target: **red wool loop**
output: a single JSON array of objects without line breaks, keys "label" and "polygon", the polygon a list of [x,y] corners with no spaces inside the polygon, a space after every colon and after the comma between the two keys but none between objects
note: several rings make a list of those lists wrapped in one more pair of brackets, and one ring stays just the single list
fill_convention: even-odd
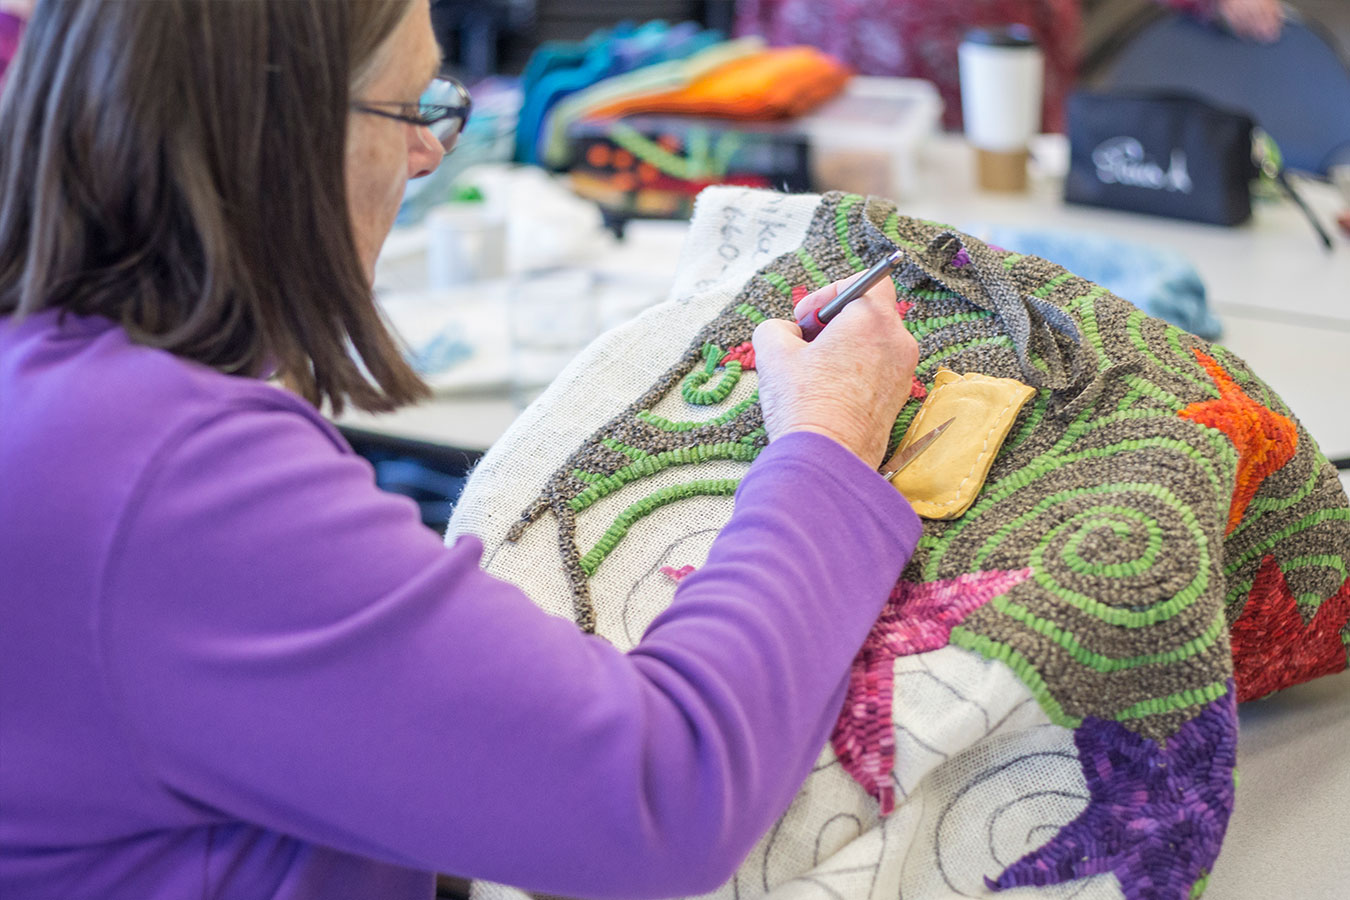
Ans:
[{"label": "red wool loop", "polygon": [[1299,683],[1344,670],[1347,666],[1347,652],[1340,633],[1350,621],[1350,577],[1345,581],[1337,593],[1323,601],[1306,625],[1280,566],[1273,556],[1265,556],[1242,612],[1230,629],[1235,678],[1240,702],[1259,698]]}]

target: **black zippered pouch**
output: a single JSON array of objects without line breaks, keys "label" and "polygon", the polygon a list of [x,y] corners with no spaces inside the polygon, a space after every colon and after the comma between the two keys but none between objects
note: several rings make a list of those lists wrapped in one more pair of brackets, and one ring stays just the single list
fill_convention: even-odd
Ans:
[{"label": "black zippered pouch", "polygon": [[1065,184],[1065,201],[1222,225],[1237,225],[1251,216],[1250,182],[1260,173],[1252,159],[1253,120],[1245,114],[1220,109],[1201,99],[1184,95],[1078,91],[1070,96],[1067,109],[1071,160]]}]

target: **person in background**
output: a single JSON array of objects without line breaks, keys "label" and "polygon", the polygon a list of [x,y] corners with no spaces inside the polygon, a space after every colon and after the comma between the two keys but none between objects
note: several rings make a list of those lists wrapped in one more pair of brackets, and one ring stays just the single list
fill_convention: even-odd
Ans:
[{"label": "person in background", "polygon": [[0,86],[3,86],[5,73],[11,61],[17,53],[20,39],[25,22],[31,14],[34,0],[0,0]]},{"label": "person in background", "polygon": [[[516,588],[482,572],[477,538],[446,544],[422,525],[410,500],[385,494],[317,406],[387,410],[425,395],[372,302],[373,267],[408,180],[433,171],[470,114],[467,92],[451,82],[438,106],[418,102],[441,65],[425,0],[39,1],[0,105],[0,589],[0,897],[23,898],[365,898],[430,900],[437,870],[564,895],[637,898],[703,893],[723,882],[787,806],[825,744],[844,697],[849,667],[922,531],[910,504],[876,472],[918,359],[887,282],[851,305],[809,345],[790,321],[763,322],[754,334],[767,445],[741,482],[733,516],[699,569],[628,654],[541,611]],[[801,314],[835,296],[829,286],[802,301]]]},{"label": "person in background", "polygon": [[1218,17],[1240,37],[1269,44],[1279,39],[1283,25],[1283,12],[1280,0],[1215,0],[1211,3],[1195,0],[1187,11],[1201,17]]},{"label": "person in background", "polygon": [[[1064,131],[1064,103],[1076,80],[1080,50],[1081,0],[805,0],[736,0],[735,30],[740,35],[761,34],[774,45],[815,44],[864,74],[923,78],[936,84],[944,103],[943,126],[958,131],[962,125],[957,56],[957,48],[967,30],[975,26],[1019,23],[1028,26],[1045,55],[1044,127],[1048,131]],[[1282,14],[1279,0],[1155,0],[1162,5],[1205,19],[1219,18],[1243,38],[1267,42],[1277,40],[1281,29]]]}]

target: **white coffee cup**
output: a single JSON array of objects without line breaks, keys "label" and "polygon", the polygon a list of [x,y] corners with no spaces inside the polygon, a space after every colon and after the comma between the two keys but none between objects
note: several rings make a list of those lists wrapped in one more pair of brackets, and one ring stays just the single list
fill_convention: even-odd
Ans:
[{"label": "white coffee cup", "polygon": [[501,215],[485,203],[449,203],[435,208],[427,213],[424,224],[427,234],[427,285],[434,290],[443,290],[460,284],[501,277],[505,272],[506,246],[506,225]]},{"label": "white coffee cup", "polygon": [[976,151],[977,179],[981,188],[993,190],[1023,190],[1026,186],[1027,148],[1032,137],[1040,131],[1044,80],[1044,55],[1024,25],[974,29],[967,33],[958,49],[958,55],[964,128],[967,139]]}]

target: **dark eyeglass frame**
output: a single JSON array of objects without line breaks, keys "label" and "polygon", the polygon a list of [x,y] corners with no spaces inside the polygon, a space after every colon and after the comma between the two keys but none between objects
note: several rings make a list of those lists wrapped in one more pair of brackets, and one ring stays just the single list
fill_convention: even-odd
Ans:
[{"label": "dark eyeglass frame", "polygon": [[420,127],[427,127],[441,144],[447,154],[453,149],[468,120],[472,107],[472,100],[468,90],[459,80],[447,75],[442,75],[433,79],[429,91],[437,85],[447,85],[458,101],[449,104],[417,102],[413,103],[393,101],[352,101],[351,106],[354,110],[391,119]]}]

